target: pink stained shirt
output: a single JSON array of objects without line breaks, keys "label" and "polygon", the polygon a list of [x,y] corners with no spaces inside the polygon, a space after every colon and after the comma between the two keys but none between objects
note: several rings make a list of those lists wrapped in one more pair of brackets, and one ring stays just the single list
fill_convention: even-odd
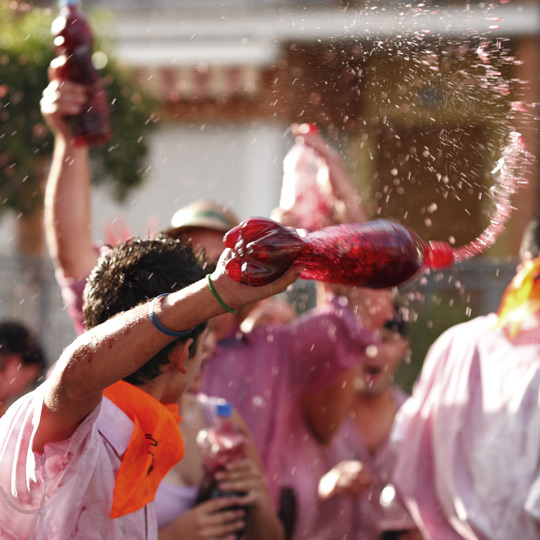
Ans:
[{"label": "pink stained shirt", "polygon": [[502,330],[495,330],[496,315],[491,314],[454,327],[443,334],[430,349],[412,396],[401,409],[397,417],[392,438],[396,446],[397,461],[393,477],[413,516],[429,540],[537,540],[540,535],[540,329],[525,330],[511,341]]},{"label": "pink stained shirt", "polygon": [[[233,403],[249,427],[265,468],[273,500],[276,504],[279,489],[284,483],[282,468],[283,455],[290,452],[291,437],[296,427],[290,423],[290,410],[298,407],[299,397],[311,390],[318,390],[329,384],[340,374],[358,363],[365,348],[376,341],[374,334],[360,326],[354,314],[337,300],[315,309],[286,325],[260,327],[247,334],[238,333],[235,338],[220,344],[211,360],[205,365],[202,390],[205,394],[219,396]],[[309,457],[302,452],[310,452],[307,445],[295,445],[294,460],[302,462]]]},{"label": "pink stained shirt", "polygon": [[157,538],[157,527],[152,503],[137,511],[113,520],[110,516],[115,478],[120,465],[120,457],[128,446],[134,424],[120,409],[106,398],[79,426],[73,435],[65,441],[46,444],[42,455],[32,451],[32,441],[40,419],[46,382],[37,389],[16,401],[0,420],[0,539],[5,540],[68,540],[153,540]]},{"label": "pink stained shirt", "polygon": [[[86,283],[86,279],[78,279],[65,277],[62,270],[56,267],[55,276],[61,292],[62,298],[68,314],[74,326],[75,331],[79,335],[85,331],[83,308],[83,293]],[[98,256],[105,254],[110,250],[110,246],[96,243],[93,248]]]},{"label": "pink stained shirt", "polygon": [[[374,454],[370,452],[356,426],[353,418],[348,416],[327,446],[315,445],[313,455],[319,458],[319,463],[312,457],[312,462],[303,464],[303,471],[298,471],[297,475],[303,483],[295,486],[298,493],[299,510],[294,540],[378,540],[383,518],[383,510],[379,504],[379,500],[382,489],[390,482],[390,474],[394,461],[392,450],[388,442],[384,443]],[[320,478],[334,466],[344,460],[358,460],[367,466],[377,477],[377,481],[372,489],[361,498],[339,496],[324,500],[319,499],[317,490]],[[397,387],[392,387],[393,394],[397,408],[402,405],[407,395]],[[402,511],[399,516],[401,528],[413,527],[412,520]],[[309,467],[313,471],[310,477]]]},{"label": "pink stained shirt", "polygon": [[[395,459],[392,448],[389,441],[384,442],[374,453],[370,452],[352,417],[348,416],[330,443],[328,470],[343,460],[357,460],[366,465],[376,478],[374,485],[364,496],[358,498],[342,497],[337,497],[320,502],[317,526],[321,531],[326,531],[326,535],[322,535],[315,537],[330,540],[378,540],[380,532],[385,528],[384,523],[386,515],[379,502],[383,488],[392,483],[391,474]],[[412,521],[403,508],[401,512],[394,507],[394,521],[400,521],[400,528],[405,529],[414,527]],[[397,409],[401,407],[407,398],[406,394],[396,386],[392,386],[392,391]],[[340,516],[339,522],[335,522],[336,511]]]}]

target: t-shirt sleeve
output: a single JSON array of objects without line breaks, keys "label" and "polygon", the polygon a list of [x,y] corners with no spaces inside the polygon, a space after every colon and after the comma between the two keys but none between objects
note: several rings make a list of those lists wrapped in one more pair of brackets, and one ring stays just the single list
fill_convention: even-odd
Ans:
[{"label": "t-shirt sleeve", "polygon": [[[73,324],[77,334],[81,334],[85,331],[82,301],[84,288],[86,284],[87,279],[77,279],[65,277],[61,269],[57,268],[55,272],[56,280],[60,288],[62,298],[68,314]],[[108,251],[108,246],[95,244],[94,249],[98,255],[102,255]]]},{"label": "t-shirt sleeve", "polygon": [[81,334],[85,331],[84,324],[84,319],[82,305],[82,298],[86,280],[79,280],[65,277],[61,269],[57,269],[55,273],[57,282],[60,288],[64,305],[69,316],[73,324],[77,334]]},{"label": "t-shirt sleeve", "polygon": [[337,376],[355,366],[361,359],[367,346],[378,341],[374,333],[363,327],[350,309],[335,300],[322,307],[315,309],[288,326],[283,336],[285,350],[284,354],[285,360],[292,363],[291,372],[293,387],[300,391],[308,390],[313,391],[323,388],[333,381]]}]

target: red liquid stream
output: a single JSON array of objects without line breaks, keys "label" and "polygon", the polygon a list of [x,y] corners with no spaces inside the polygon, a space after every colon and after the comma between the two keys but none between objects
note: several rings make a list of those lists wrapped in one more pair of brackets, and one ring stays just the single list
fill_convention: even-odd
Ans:
[{"label": "red liquid stream", "polygon": [[523,140],[520,134],[512,131],[509,136],[509,141],[497,166],[492,172],[496,179],[496,183],[492,190],[495,200],[496,208],[488,226],[477,238],[464,246],[455,249],[454,258],[456,262],[461,262],[479,254],[491,246],[502,231],[513,210],[510,199],[518,187],[525,185],[529,166],[532,164],[533,158],[527,151]]}]

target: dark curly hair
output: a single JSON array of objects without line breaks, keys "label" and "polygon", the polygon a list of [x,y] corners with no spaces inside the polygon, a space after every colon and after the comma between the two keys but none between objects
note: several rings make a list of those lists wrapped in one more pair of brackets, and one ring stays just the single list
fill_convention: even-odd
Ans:
[{"label": "dark curly hair", "polygon": [[0,368],[2,364],[1,357],[15,354],[19,356],[24,366],[36,365],[41,372],[46,368],[46,358],[42,346],[39,342],[37,336],[24,324],[14,320],[5,320],[0,322]]},{"label": "dark curly hair", "polygon": [[[203,278],[205,273],[199,259],[193,252],[189,243],[161,236],[151,239],[132,239],[116,246],[100,257],[89,277],[83,293],[83,309],[86,329],[91,328],[104,322],[118,313],[128,310],[161,294],[179,290]],[[160,375],[163,366],[169,363],[169,353],[177,343],[191,338],[195,341],[190,348],[190,355],[195,353],[197,339],[206,327],[206,323],[202,323],[193,328],[191,333],[174,341],[166,346],[135,372],[123,380],[137,386]]]}]

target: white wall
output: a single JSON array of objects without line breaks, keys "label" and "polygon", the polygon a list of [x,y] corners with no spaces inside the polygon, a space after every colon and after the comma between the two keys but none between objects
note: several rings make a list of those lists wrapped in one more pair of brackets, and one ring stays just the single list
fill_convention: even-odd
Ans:
[{"label": "white wall", "polygon": [[284,129],[281,125],[267,125],[232,124],[228,125],[187,126],[177,125],[162,126],[152,137],[149,164],[149,178],[146,184],[131,195],[123,206],[114,203],[105,187],[94,190],[93,197],[94,221],[94,238],[103,238],[105,226],[119,216],[135,234],[145,234],[149,219],[157,230],[166,227],[175,211],[182,206],[198,198],[204,197],[228,204],[242,219],[251,215],[267,216],[278,203],[281,184],[282,161],[291,141],[283,137]]},{"label": "white wall", "polygon": [[[196,126],[164,125],[152,135],[148,162],[149,170],[149,180],[140,188],[133,191],[124,204],[115,203],[106,185],[93,189],[93,237],[102,240],[106,226],[119,218],[129,227],[133,234],[147,234],[149,219],[155,230],[167,227],[170,219],[177,209],[200,197],[210,198],[230,205],[241,219],[254,215],[267,216],[279,201],[283,156],[292,143],[291,138],[283,136],[286,128],[278,124],[239,124]],[[0,223],[0,255],[16,255],[16,217],[13,212],[2,216]]]}]

